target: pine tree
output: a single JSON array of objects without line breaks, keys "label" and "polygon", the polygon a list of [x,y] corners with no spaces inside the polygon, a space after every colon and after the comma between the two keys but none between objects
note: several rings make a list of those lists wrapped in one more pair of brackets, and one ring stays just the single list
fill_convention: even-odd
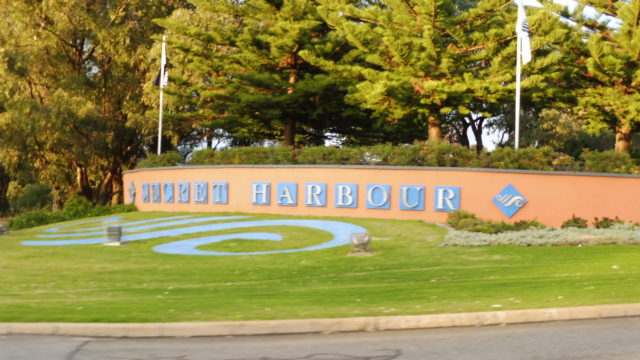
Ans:
[{"label": "pine tree", "polygon": [[[365,106],[387,116],[389,121],[401,124],[412,121],[428,124],[430,140],[442,140],[443,125],[454,126],[462,120],[463,126],[476,126],[476,135],[480,136],[484,119],[499,115],[504,102],[513,102],[515,57],[515,27],[516,10],[511,1],[491,0],[468,2],[450,0],[372,1],[365,5],[346,5],[338,0],[318,0],[322,5],[319,11],[329,24],[335,27],[357,50],[342,62],[313,58],[314,62],[330,70],[358,80],[352,95]],[[526,70],[522,86],[527,92],[526,96],[535,101],[552,98],[562,86],[564,72],[561,68],[562,56],[554,46],[567,37],[567,29],[550,15],[553,7],[535,11],[529,20],[536,37],[533,42],[534,60]],[[458,130],[460,137],[464,131]]]},{"label": "pine tree", "polygon": [[640,0],[629,1],[603,1],[589,2],[609,18],[603,22],[601,18],[581,18],[581,25],[589,29],[590,34],[587,45],[589,57],[586,63],[590,84],[580,94],[580,114],[585,118],[587,129],[594,133],[598,133],[604,129],[610,128],[615,131],[615,152],[630,152],[632,135],[640,122]]},{"label": "pine tree", "polygon": [[296,136],[304,143],[324,143],[325,132],[346,132],[368,120],[359,108],[344,104],[346,81],[328,75],[299,56],[302,51],[327,54],[339,50],[338,39],[332,38],[328,26],[317,16],[315,2],[308,0],[251,0],[242,2],[198,0],[193,2],[195,8],[179,12],[159,22],[171,32],[171,44],[178,51],[179,77],[172,91],[176,123],[186,124],[195,119],[190,126],[209,130],[222,129],[236,139],[247,139],[252,143],[267,139],[278,140],[291,147],[297,143]]}]

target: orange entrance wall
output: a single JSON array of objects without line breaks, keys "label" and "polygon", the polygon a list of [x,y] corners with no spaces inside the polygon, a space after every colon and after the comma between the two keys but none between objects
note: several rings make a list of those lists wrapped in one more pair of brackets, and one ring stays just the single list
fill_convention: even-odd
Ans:
[{"label": "orange entrance wall", "polygon": [[[460,209],[477,214],[480,218],[500,221],[537,220],[547,225],[558,226],[573,215],[585,218],[591,222],[594,217],[617,217],[626,221],[640,222],[640,176],[631,175],[593,174],[473,169],[375,166],[183,166],[185,167],[141,169],[128,171],[124,173],[125,203],[129,202],[129,188],[132,181],[136,191],[135,204],[140,211],[195,212],[237,212],[294,215],[333,216],[419,220],[442,223],[446,222],[447,212],[434,211],[435,186],[460,186]],[[228,182],[228,204],[168,203],[142,202],[142,183],[192,182],[191,190],[193,199],[193,182]],[[507,218],[491,200],[508,184],[512,185],[529,201],[511,219]],[[420,211],[399,210],[399,189],[401,185],[425,185],[425,209]],[[366,187],[369,183],[391,185],[391,209],[367,209],[366,204]],[[334,206],[335,185],[339,183],[358,184],[357,208],[339,208]],[[327,183],[327,207],[308,207],[304,205],[304,187],[306,183]],[[276,203],[277,183],[290,182],[298,183],[297,206],[281,206]],[[271,184],[271,205],[255,205],[251,203],[252,182],[267,182]]]}]

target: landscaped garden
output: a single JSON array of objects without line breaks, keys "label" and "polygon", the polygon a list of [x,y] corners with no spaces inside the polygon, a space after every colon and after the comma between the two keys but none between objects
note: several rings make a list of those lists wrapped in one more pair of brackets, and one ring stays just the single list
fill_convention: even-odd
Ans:
[{"label": "landscaped garden", "polygon": [[[99,244],[56,246],[25,246],[22,242],[56,240],[55,231],[44,231],[60,224],[54,224],[16,231],[0,236],[0,322],[64,321],[77,322],[133,322],[280,319],[424,314],[588,305],[636,302],[640,294],[640,247],[631,245],[611,245],[593,246],[588,242],[557,246],[443,246],[447,229],[420,221],[341,218],[317,218],[268,215],[131,212],[122,215],[121,223],[154,223],[153,219],[182,216],[186,218],[231,217],[235,218],[201,221],[199,225],[260,220],[306,219],[338,221],[360,226],[372,234],[374,256],[349,256],[349,244],[315,251],[258,255],[216,256],[177,255],[155,252],[156,246],[195,237],[191,234],[154,237],[130,242],[122,246],[106,246]],[[231,239],[200,246],[201,250],[225,252],[273,251],[306,247],[330,241],[331,235],[324,231],[295,226],[263,226],[242,230],[254,233],[273,233],[281,235],[281,241]],[[102,217],[92,223],[74,219],[64,230],[68,233],[100,227]],[[195,234],[199,237],[236,233],[237,228]],[[148,230],[125,228],[124,237],[141,234]],[[156,226],[156,231],[185,227],[167,222],[166,227]]]}]

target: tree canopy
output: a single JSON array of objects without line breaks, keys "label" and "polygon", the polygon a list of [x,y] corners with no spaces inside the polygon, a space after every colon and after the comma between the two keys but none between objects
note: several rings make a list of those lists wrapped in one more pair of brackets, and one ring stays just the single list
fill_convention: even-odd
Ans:
[{"label": "tree canopy", "polygon": [[[152,84],[159,67],[161,34],[168,35],[170,81],[167,88],[163,152],[176,149],[186,155],[196,147],[278,144],[298,147],[324,144],[333,139],[337,145],[401,144],[421,140],[458,142],[482,152],[487,129],[503,134],[501,146],[513,140],[517,7],[509,0],[106,0],[97,2],[84,0],[0,0],[4,15],[0,23],[0,212],[6,205],[7,189],[37,183],[49,185],[55,205],[72,196],[83,196],[98,204],[122,202],[122,172],[153,152],[156,145],[158,90]],[[615,133],[615,151],[636,153],[632,141],[640,120],[639,70],[640,44],[640,0],[611,1],[583,0],[573,12],[551,2],[526,10],[534,59],[522,69],[523,143],[532,146],[547,145],[576,157],[586,147],[600,147]],[[593,10],[584,16],[587,5]]]}]

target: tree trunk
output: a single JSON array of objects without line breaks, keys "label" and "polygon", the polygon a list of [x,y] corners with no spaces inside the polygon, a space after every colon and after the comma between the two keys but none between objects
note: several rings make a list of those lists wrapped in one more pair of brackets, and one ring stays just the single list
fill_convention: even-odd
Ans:
[{"label": "tree trunk", "polygon": [[284,129],[284,144],[291,147],[295,146],[296,123],[296,121],[292,119],[287,119],[285,120]]},{"label": "tree trunk", "polygon": [[58,211],[62,209],[63,208],[63,204],[62,199],[60,195],[60,190],[58,187],[54,186],[51,193],[52,197],[52,211]]},{"label": "tree trunk", "polygon": [[428,141],[435,142],[441,142],[442,140],[442,125],[440,120],[432,116],[428,118]]},{"label": "tree trunk", "polygon": [[100,186],[98,194],[98,205],[105,205],[111,202],[112,192],[112,172],[109,172],[103,179]]},{"label": "tree trunk", "polygon": [[471,127],[476,143],[476,151],[477,153],[481,153],[484,147],[483,142],[482,135],[482,131],[483,127],[484,117],[482,117],[478,119],[471,119]]},{"label": "tree trunk", "polygon": [[616,127],[615,132],[616,130],[615,143],[615,153],[622,153],[624,152],[629,153],[631,147],[631,143],[633,130],[631,125],[628,120],[620,120],[620,126]]},{"label": "tree trunk", "polygon": [[78,190],[78,194],[84,197],[91,202],[93,201],[92,197],[93,193],[91,187],[89,183],[88,177],[86,169],[82,163],[75,163],[76,171],[76,185]]},{"label": "tree trunk", "polygon": [[111,203],[112,207],[114,205],[123,204],[123,187],[124,189],[123,183],[122,170],[120,166],[119,166],[112,170],[111,182],[112,186]]},{"label": "tree trunk", "polygon": [[[285,145],[291,147],[295,146],[296,124],[296,120],[291,118],[286,118],[284,124],[284,141]],[[295,84],[297,83],[298,75],[298,69],[292,69],[290,73],[288,83],[287,94],[292,94],[295,90]],[[291,65],[295,66],[295,56],[294,58],[294,63]]]},{"label": "tree trunk", "polygon": [[2,165],[0,165],[0,215],[3,215],[7,213],[9,209],[8,202],[6,195],[8,190],[9,184],[11,179],[7,174]]}]

